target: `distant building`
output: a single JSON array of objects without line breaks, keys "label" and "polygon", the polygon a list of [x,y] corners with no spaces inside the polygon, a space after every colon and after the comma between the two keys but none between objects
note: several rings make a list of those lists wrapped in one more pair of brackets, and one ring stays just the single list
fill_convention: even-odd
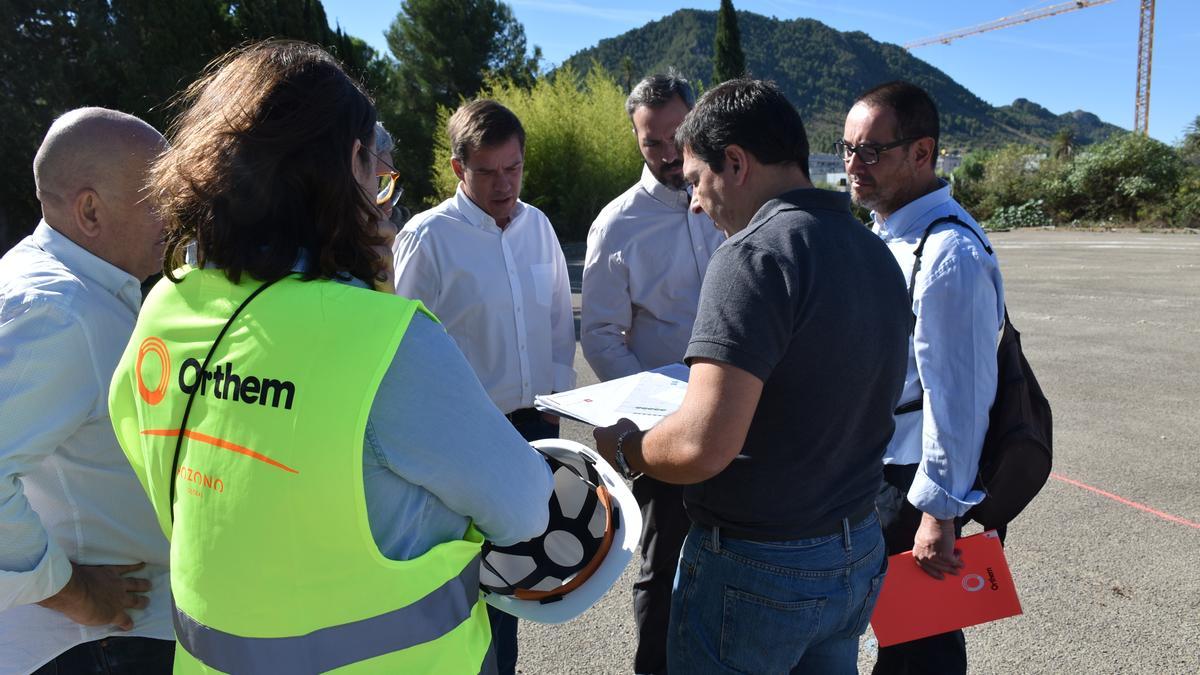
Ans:
[{"label": "distant building", "polygon": [[833,189],[844,192],[849,190],[847,173],[844,171],[831,173],[825,173],[823,179],[818,179],[817,182],[823,182]]},{"label": "distant building", "polygon": [[936,168],[937,173],[944,175],[950,174],[962,164],[963,158],[958,154],[942,155],[938,158]]},{"label": "distant building", "polygon": [[819,182],[821,176],[833,173],[841,173],[844,178],[845,166],[843,161],[838,155],[830,153],[810,153],[809,158],[809,173],[810,177]]}]

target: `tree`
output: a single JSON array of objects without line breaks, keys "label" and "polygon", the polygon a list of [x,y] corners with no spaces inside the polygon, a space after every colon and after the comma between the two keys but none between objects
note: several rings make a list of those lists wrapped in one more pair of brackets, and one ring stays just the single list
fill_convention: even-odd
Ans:
[{"label": "tree", "polygon": [[635,67],[634,62],[631,56],[627,54],[622,57],[621,64],[621,75],[623,79],[624,89],[627,94],[632,91],[635,72]]},{"label": "tree", "polygon": [[745,58],[741,45],[736,13],[731,0],[722,0],[718,14],[716,33],[714,43],[713,76],[713,84],[719,84],[727,80],[741,77],[746,73]]},{"label": "tree", "polygon": [[0,26],[5,44],[0,51],[0,117],[7,126],[0,138],[0,155],[8,160],[0,168],[0,253],[35,226],[39,212],[30,167],[38,144],[54,118],[73,108],[85,105],[107,106],[135,114],[161,130],[166,130],[174,110],[167,104],[196,78],[207,62],[241,43],[269,37],[300,39],[327,47],[346,64],[348,72],[363,79],[375,93],[389,92],[394,80],[391,63],[376,56],[362,41],[330,29],[321,0],[176,0],[166,3],[155,0],[0,0]]},{"label": "tree", "polygon": [[535,47],[532,55],[527,54],[524,30],[507,4],[494,0],[404,0],[399,13],[386,32],[386,39],[396,63],[396,98],[390,101],[378,100],[385,122],[403,151],[394,154],[406,192],[418,198],[427,198],[434,195],[429,173],[439,107],[456,108],[461,100],[473,97],[480,91],[488,77],[501,77],[528,88],[536,79],[541,51]]},{"label": "tree", "polygon": [[[625,93],[614,77],[601,68],[592,69],[586,76],[581,76],[570,66],[563,66],[551,77],[540,77],[532,89],[520,88],[508,80],[490,80],[481,94],[508,106],[522,121],[527,137],[522,199],[537,206],[547,214],[562,241],[580,241],[585,238],[591,221],[604,206],[636,180],[643,162],[624,110]],[[436,155],[432,166],[439,196],[451,196],[458,182],[450,167],[449,144],[443,133],[436,138]],[[449,107],[440,109],[438,120],[443,125],[452,111]]]},{"label": "tree", "polygon": [[1200,115],[1198,115],[1185,129],[1185,133],[1184,137],[1180,143],[1180,154],[1183,159],[1194,165],[1200,165]]},{"label": "tree", "polygon": [[1062,160],[1071,160],[1074,154],[1076,143],[1074,132],[1069,128],[1063,128],[1058,131],[1052,140],[1051,149],[1051,154],[1055,159]]}]

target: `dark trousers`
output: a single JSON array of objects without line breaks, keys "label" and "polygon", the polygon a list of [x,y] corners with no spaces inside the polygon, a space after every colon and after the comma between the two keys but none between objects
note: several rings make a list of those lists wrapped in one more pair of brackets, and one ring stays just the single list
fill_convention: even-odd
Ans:
[{"label": "dark trousers", "polygon": [[35,671],[31,675],[168,675],[172,672],[175,647],[174,641],[140,637],[111,637],[81,644],[68,650]]},{"label": "dark trousers", "polygon": [[[877,661],[872,671],[873,675],[957,675],[966,673],[966,649],[963,631],[957,630],[951,632],[879,649]],[[885,465],[883,482],[877,503],[888,556],[911,550],[923,514],[909,503],[906,496],[915,476],[917,465]],[[955,535],[961,534],[961,522],[956,522]]]},{"label": "dark trousers", "polygon": [[[492,633],[493,648],[496,656],[498,674],[503,675],[511,675],[515,674],[518,655],[518,619],[489,605],[487,609]],[[560,424],[547,422],[539,411],[532,409],[521,409],[506,415],[517,431],[528,441],[560,437]]]},{"label": "dark trousers", "polygon": [[644,475],[633,481],[633,493],[640,506],[643,517],[643,526],[641,542],[642,561],[639,577],[633,587],[633,599],[637,632],[637,643],[634,662],[634,672],[641,674],[662,674],[667,672],[667,641],[672,589],[682,546],[691,525],[683,505],[683,486],[665,483]]}]

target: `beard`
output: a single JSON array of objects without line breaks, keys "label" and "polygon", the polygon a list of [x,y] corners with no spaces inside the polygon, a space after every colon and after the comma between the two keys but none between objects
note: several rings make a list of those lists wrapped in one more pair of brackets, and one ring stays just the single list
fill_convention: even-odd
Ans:
[{"label": "beard", "polygon": [[681,190],[685,188],[686,182],[682,174],[682,159],[677,159],[675,162],[660,164],[656,167],[647,165],[651,172],[658,182],[675,190]]}]

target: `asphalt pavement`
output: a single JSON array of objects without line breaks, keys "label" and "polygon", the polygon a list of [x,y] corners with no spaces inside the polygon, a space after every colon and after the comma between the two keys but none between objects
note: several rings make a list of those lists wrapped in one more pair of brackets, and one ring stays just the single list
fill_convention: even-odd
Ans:
[{"label": "asphalt pavement", "polygon": [[[1006,551],[1025,614],[967,630],[970,673],[1200,673],[1200,388],[1200,236],[1184,234],[1103,233],[1037,230],[991,234],[1001,264],[1010,314],[1054,412],[1055,473],[1036,500],[1010,527]],[[604,599],[576,620],[556,626],[521,623],[519,673],[631,673],[634,641],[631,593],[633,564]],[[592,446],[591,428],[565,421],[563,436]],[[567,246],[578,312],[581,249]],[[876,648],[869,631],[860,649],[860,669],[869,673]],[[581,387],[597,380],[578,350],[575,364]]]}]

